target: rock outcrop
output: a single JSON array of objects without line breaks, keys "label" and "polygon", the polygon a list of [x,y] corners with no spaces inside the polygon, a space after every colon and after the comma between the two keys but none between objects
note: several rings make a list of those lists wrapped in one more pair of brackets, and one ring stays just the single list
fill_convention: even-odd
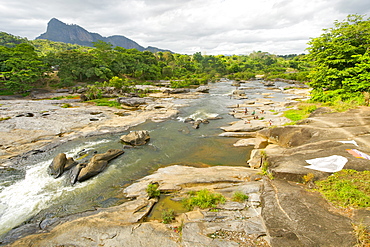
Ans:
[{"label": "rock outcrop", "polygon": [[116,158],[124,153],[124,151],[119,149],[109,149],[106,153],[94,155],[87,165],[81,168],[79,173],[78,174],[77,180],[80,182],[84,181],[98,174],[104,170],[108,164],[108,162]]},{"label": "rock outcrop", "polygon": [[143,130],[139,131],[133,131],[128,134],[120,136],[120,140],[123,142],[133,146],[138,146],[146,144],[150,139],[150,136],[148,131],[146,130]]},{"label": "rock outcrop", "polygon": [[[361,171],[366,170],[370,170],[369,160],[356,158],[346,150],[355,149],[366,153],[370,153],[370,138],[368,130],[370,125],[370,110],[366,107],[361,107],[357,109],[353,109],[346,113],[326,113],[324,114],[314,113],[312,117],[302,121],[294,126],[284,126],[265,129],[257,132],[257,137],[265,139],[270,145],[265,148],[266,160],[269,165],[268,170],[272,173],[275,178],[298,182],[302,182],[302,177],[310,173],[314,174],[316,179],[324,178],[330,175],[331,173],[310,169],[305,166],[310,165],[305,161],[311,159],[327,157],[333,155],[339,155],[349,159],[343,169],[353,169]],[[250,161],[251,167],[259,167],[261,164],[254,164]],[[318,112],[322,111],[319,108]]]}]

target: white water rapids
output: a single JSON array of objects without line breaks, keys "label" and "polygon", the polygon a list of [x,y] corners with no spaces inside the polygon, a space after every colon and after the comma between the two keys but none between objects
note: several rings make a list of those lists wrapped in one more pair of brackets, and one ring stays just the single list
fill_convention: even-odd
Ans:
[{"label": "white water rapids", "polygon": [[[37,164],[27,169],[25,178],[8,187],[5,187],[0,193],[0,236],[14,227],[22,223],[42,210],[50,206],[54,201],[58,200],[66,194],[84,187],[89,186],[92,180],[90,180],[85,183],[78,183],[75,187],[68,184],[64,176],[55,179],[48,174],[48,167],[52,161],[52,159]],[[105,140],[94,142],[95,143],[90,142],[67,153],[67,156],[72,156],[77,154],[77,152],[83,148],[87,149],[105,142]]]}]

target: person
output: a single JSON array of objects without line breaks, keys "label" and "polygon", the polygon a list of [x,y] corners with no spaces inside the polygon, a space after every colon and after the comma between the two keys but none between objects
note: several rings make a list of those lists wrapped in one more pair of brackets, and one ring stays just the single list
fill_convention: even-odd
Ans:
[{"label": "person", "polygon": [[270,127],[272,124],[272,120],[270,118],[269,123]]},{"label": "person", "polygon": [[251,115],[253,115],[254,116],[256,112],[255,111],[254,109]]},{"label": "person", "polygon": [[248,110],[246,106],[245,111],[245,116],[248,112]]},{"label": "person", "polygon": [[264,114],[264,110],[261,110],[261,114]]}]

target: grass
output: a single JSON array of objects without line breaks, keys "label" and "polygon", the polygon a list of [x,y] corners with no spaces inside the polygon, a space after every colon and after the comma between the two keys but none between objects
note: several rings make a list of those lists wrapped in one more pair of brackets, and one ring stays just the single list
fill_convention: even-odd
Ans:
[{"label": "grass", "polygon": [[357,239],[357,245],[356,243],[355,247],[366,247],[370,246],[370,234],[365,225],[363,224],[358,224],[360,225],[353,224],[354,232],[355,235]]},{"label": "grass", "polygon": [[339,101],[325,103],[324,106],[327,106],[335,112],[344,112],[348,110],[353,109],[359,106],[360,105],[358,102],[354,101],[343,101],[337,100]]},{"label": "grass", "polygon": [[216,193],[211,193],[208,189],[204,189],[196,192],[190,192],[190,197],[186,198],[182,201],[185,208],[189,210],[193,210],[194,207],[198,207],[202,209],[209,208],[215,208],[219,203],[223,203],[227,201],[226,200],[225,197],[220,194]]},{"label": "grass", "polygon": [[361,172],[353,170],[348,169],[344,169],[330,176],[324,180],[316,182],[317,190],[323,194],[326,199],[335,205],[341,207],[348,207],[361,208],[370,207],[370,171],[363,171]]},{"label": "grass", "polygon": [[235,192],[234,193],[232,199],[234,201],[239,202],[243,202],[247,200],[248,200],[249,196],[243,193],[244,192],[237,191]]},{"label": "grass", "polygon": [[79,98],[79,96],[73,95],[69,95],[65,96],[59,96],[51,98],[50,100],[54,100],[67,99],[74,99]]},{"label": "grass", "polygon": [[300,103],[297,107],[297,109],[292,109],[288,110],[283,113],[283,116],[289,119],[295,123],[303,119],[307,118],[310,114],[311,113],[316,110],[318,105],[313,103]]},{"label": "grass", "polygon": [[93,102],[98,106],[103,106],[114,107],[120,109],[122,108],[120,103],[114,100],[113,100],[106,98],[100,98],[102,99],[97,99],[91,100],[88,102]]}]

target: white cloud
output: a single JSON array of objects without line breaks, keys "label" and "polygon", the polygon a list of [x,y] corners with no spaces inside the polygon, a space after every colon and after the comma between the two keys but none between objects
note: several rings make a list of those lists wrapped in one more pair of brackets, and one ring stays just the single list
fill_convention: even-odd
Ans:
[{"label": "white cloud", "polygon": [[299,53],[304,52],[310,37],[317,37],[322,33],[322,29],[330,27],[335,20],[342,20],[349,14],[366,14],[370,17],[370,2],[366,0],[355,0],[351,1],[343,0],[261,0],[257,1],[245,0],[111,0],[58,0],[52,1],[42,0],[31,2],[27,0],[0,0],[0,22],[1,30],[15,35],[33,39],[45,31],[47,22],[54,17],[68,24],[76,24],[91,32],[95,32],[104,36],[123,35],[135,41],[143,46],[154,46],[164,49],[169,49],[175,52],[191,54],[198,51],[210,54],[244,54],[259,50],[279,54]]}]

